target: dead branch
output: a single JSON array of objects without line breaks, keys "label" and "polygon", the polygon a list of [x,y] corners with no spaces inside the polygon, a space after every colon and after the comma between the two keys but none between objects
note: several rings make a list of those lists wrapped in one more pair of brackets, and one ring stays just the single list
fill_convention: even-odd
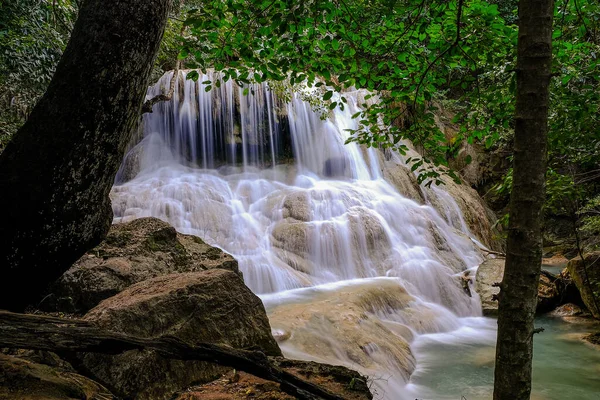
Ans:
[{"label": "dead branch", "polygon": [[148,100],[143,104],[142,109],[142,114],[147,113],[152,113],[152,109],[154,105],[160,102],[166,101],[170,101],[172,98],[174,93],[175,87],[176,82],[179,75],[179,70],[181,65],[181,61],[179,59],[176,64],[171,78],[169,90],[166,94],[161,94],[154,97]]},{"label": "dead branch", "polygon": [[311,400],[320,399],[343,400],[340,396],[331,393],[318,386],[297,377],[277,366],[263,352],[238,349],[225,346],[205,343],[192,346],[174,337],[164,337],[157,339],[140,338],[103,330],[95,327],[87,321],[26,314],[19,314],[0,310],[0,347],[42,350],[57,352],[87,352],[107,354],[118,354],[131,350],[151,349],[161,356],[169,359],[207,361],[237,369],[267,380],[279,383],[282,391],[298,398]]}]

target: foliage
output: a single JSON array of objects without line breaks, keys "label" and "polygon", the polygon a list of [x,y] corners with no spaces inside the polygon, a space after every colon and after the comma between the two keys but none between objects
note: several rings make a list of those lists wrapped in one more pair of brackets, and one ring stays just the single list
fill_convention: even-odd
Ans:
[{"label": "foliage", "polygon": [[596,249],[600,247],[600,195],[597,196],[589,200],[586,205],[579,210],[578,213],[581,219],[581,225],[580,230],[589,237],[588,246],[592,249]]},{"label": "foliage", "polygon": [[24,121],[31,107],[44,91],[50,80],[67,41],[76,16],[77,6],[73,0],[11,0],[0,5],[0,88],[2,95],[0,102],[0,151],[8,139]]},{"label": "foliage", "polygon": [[[201,9],[193,11],[187,22],[191,35],[186,38],[180,56],[194,58],[189,67],[212,68],[223,72],[224,80],[232,79],[245,86],[253,79],[258,81],[290,79],[292,84],[306,80],[310,86],[325,87],[322,100],[329,101],[330,108],[345,107],[345,96],[336,101],[333,92],[355,87],[377,92],[380,102],[364,102],[365,111],[356,115],[359,125],[351,140],[371,146],[390,147],[404,151],[403,139],[410,139],[424,150],[423,162],[417,169],[434,180],[439,174],[426,168],[429,162],[439,165],[446,165],[446,155],[454,150],[434,122],[434,96],[446,91],[472,100],[479,73],[488,65],[499,65],[499,58],[506,58],[506,49],[512,49],[516,41],[516,29],[504,23],[496,6],[480,0],[439,2],[424,0],[357,2],[349,3],[343,0],[294,2],[287,0],[263,1],[231,0],[207,2]],[[400,128],[392,123],[401,118],[413,122]]]}]

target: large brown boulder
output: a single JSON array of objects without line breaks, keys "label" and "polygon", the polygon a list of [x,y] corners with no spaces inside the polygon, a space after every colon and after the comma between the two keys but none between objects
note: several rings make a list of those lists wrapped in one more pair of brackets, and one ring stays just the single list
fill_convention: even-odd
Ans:
[{"label": "large brown boulder", "polygon": [[[493,316],[497,315],[498,309],[498,302],[494,299],[501,289],[494,284],[502,282],[504,270],[505,259],[501,258],[485,260],[478,268],[476,276],[475,290],[479,295],[481,299],[483,314]],[[555,277],[546,271],[542,271],[538,288],[538,299],[537,312],[543,312],[550,311],[560,304],[561,297],[561,285],[557,285],[559,277]]]},{"label": "large brown boulder", "polygon": [[[173,336],[192,345],[200,343],[216,343],[241,348],[257,348],[269,355],[281,355],[280,349],[271,334],[271,330],[262,301],[246,287],[239,275],[231,271],[215,269],[207,271],[166,275],[141,282],[104,301],[85,315],[85,319],[104,329],[144,338],[158,338],[166,335]],[[149,350],[139,351],[135,350],[114,356],[91,354],[83,355],[83,364],[100,381],[125,398],[148,399],[167,399],[175,392],[196,383],[212,381],[223,373],[223,368],[206,362],[169,360],[161,357]]]},{"label": "large brown boulder", "polygon": [[76,312],[84,313],[95,306],[103,300],[115,295],[133,284],[159,276],[175,273],[194,272],[217,268],[230,270],[239,274],[237,261],[230,255],[217,248],[210,246],[197,237],[178,233],[172,226],[156,218],[140,218],[127,223],[113,225],[104,241],[98,246],[89,251],[70,268],[52,287],[51,293],[42,304],[41,308],[51,311]]},{"label": "large brown boulder", "polygon": [[595,318],[600,319],[600,252],[596,251],[585,255],[583,261],[580,257],[570,260],[567,266],[568,271],[571,277],[581,294],[581,297],[585,305],[590,311]]},{"label": "large brown boulder", "polygon": [[0,400],[68,400],[95,399],[110,400],[114,398],[108,390],[99,384],[85,377],[70,371],[66,371],[59,368],[41,364],[0,353]]}]

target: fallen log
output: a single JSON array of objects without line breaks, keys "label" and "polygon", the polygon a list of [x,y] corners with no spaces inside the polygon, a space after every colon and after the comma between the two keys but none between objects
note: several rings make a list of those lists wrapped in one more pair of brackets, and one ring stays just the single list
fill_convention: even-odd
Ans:
[{"label": "fallen log", "polygon": [[264,379],[279,383],[282,391],[298,398],[310,400],[316,399],[339,400],[343,398],[288,372],[277,366],[262,352],[239,349],[208,343],[192,346],[174,337],[163,337],[156,339],[139,338],[99,329],[86,321],[28,314],[21,314],[0,310],[0,348],[16,348],[62,352],[87,352],[107,354],[118,354],[131,350],[151,349],[163,357],[171,359],[205,361],[234,368]]}]

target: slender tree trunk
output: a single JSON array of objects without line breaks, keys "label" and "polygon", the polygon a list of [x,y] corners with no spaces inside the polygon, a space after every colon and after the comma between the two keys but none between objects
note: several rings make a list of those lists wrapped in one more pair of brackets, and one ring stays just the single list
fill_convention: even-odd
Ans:
[{"label": "slender tree trunk", "polygon": [[498,325],[498,334],[495,369],[494,400],[524,400],[530,398],[533,348],[534,320],[542,254],[542,208],[545,198],[545,176],[547,156],[547,126],[552,54],[551,46],[554,0],[519,0],[519,28],[517,62],[517,83],[514,149],[513,182],[510,203],[510,216],[505,271],[499,296]]},{"label": "slender tree trunk", "polygon": [[19,310],[37,299],[48,283],[54,280],[88,249],[99,243],[108,231],[112,218],[109,192],[132,130],[138,121],[150,74],[164,30],[171,0],[84,0],[69,43],[46,93],[33,110],[29,118],[0,156],[0,206],[3,216],[0,228],[0,308]]}]

